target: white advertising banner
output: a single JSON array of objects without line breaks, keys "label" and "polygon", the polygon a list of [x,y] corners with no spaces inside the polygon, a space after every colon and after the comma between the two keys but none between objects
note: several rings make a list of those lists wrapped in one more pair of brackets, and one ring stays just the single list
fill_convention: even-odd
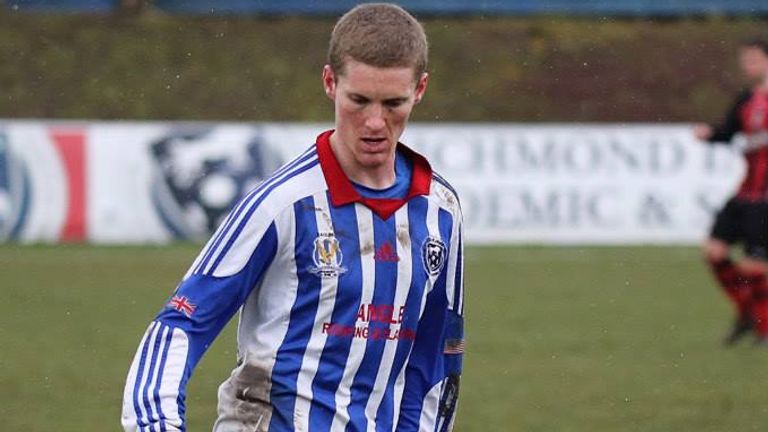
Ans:
[{"label": "white advertising banner", "polygon": [[[690,125],[621,124],[439,124],[411,124],[402,140],[428,158],[435,169],[455,186],[461,197],[468,243],[492,244],[693,244],[705,237],[715,211],[735,189],[744,169],[738,147],[708,146],[693,139]],[[80,122],[0,121],[0,239],[25,242],[87,241],[97,243],[160,243],[178,239],[205,239],[236,199],[313,142],[316,136],[330,125],[276,123]]]}]

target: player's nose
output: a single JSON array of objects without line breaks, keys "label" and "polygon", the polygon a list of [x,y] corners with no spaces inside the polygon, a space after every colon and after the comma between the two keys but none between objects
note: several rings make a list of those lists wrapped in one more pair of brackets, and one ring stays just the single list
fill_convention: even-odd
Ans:
[{"label": "player's nose", "polygon": [[376,105],[371,106],[366,116],[365,123],[366,128],[372,131],[376,131],[380,130],[384,128],[386,123],[384,117],[384,111],[383,107]]}]

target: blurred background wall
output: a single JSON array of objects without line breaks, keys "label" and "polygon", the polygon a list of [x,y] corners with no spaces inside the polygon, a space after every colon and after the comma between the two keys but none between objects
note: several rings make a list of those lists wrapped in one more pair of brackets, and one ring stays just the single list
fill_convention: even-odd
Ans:
[{"label": "blurred background wall", "polygon": [[[431,41],[430,92],[411,118],[422,126],[409,128],[404,140],[429,156],[438,171],[453,181],[464,198],[468,241],[488,243],[695,243],[704,235],[713,212],[732,189],[742,172],[738,153],[704,147],[690,133],[691,121],[717,121],[743,84],[735,66],[739,43],[765,34],[768,2],[751,0],[483,1],[411,1],[400,1],[424,22]],[[163,242],[173,239],[204,239],[239,196],[310,143],[332,120],[333,112],[319,82],[330,32],[337,16],[357,2],[347,1],[51,0],[6,0],[0,9],[0,165],[0,239],[26,241]]]},{"label": "blurred background wall", "polygon": [[[318,84],[329,33],[338,12],[355,2],[162,1],[79,0],[67,1],[13,0],[0,10],[0,118],[42,118],[327,121],[332,114]],[[756,0],[662,1],[472,1],[406,1],[426,24],[432,47],[430,68],[434,79],[427,100],[413,115],[417,121],[629,121],[663,122],[717,119],[741,84],[735,69],[735,50],[741,39],[764,34],[768,3]]]}]

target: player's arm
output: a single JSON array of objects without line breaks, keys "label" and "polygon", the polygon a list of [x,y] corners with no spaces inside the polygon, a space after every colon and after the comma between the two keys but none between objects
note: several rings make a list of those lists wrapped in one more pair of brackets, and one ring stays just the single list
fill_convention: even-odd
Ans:
[{"label": "player's arm", "polygon": [[715,126],[705,125],[697,125],[694,129],[694,135],[701,140],[711,142],[730,142],[734,135],[740,132],[743,128],[740,112],[743,105],[750,99],[750,91],[744,91],[738,97],[727,113],[726,116],[721,123]]},{"label": "player's arm", "polygon": [[397,430],[428,430],[440,432],[450,432],[453,428],[458,401],[464,349],[463,308],[463,248],[460,226],[455,225],[452,231],[446,264],[434,287],[428,295],[418,327],[418,334],[414,342],[405,371],[405,384],[398,419]]},{"label": "player's arm", "polygon": [[164,307],[149,326],[138,348],[131,365],[125,387],[121,422],[126,431],[164,430],[171,431],[186,431],[185,414],[185,389],[195,367],[209,346],[256,286],[275,256],[277,248],[276,224],[272,223],[258,237],[244,266],[237,271],[227,268],[223,258],[229,253],[242,254],[243,250],[232,252],[233,245],[227,240],[227,232],[233,235],[231,230],[227,231],[224,224],[209,242]]},{"label": "player's arm", "polygon": [[464,270],[463,229],[459,223],[451,241],[451,252],[448,263],[448,277],[453,279],[453,284],[448,283],[448,295],[453,297],[448,299],[448,307],[443,354],[444,358],[444,368],[445,376],[440,397],[437,426],[439,432],[449,432],[453,430],[459,396],[460,381],[463,365],[463,357],[465,344],[464,329],[464,282],[463,278]]}]

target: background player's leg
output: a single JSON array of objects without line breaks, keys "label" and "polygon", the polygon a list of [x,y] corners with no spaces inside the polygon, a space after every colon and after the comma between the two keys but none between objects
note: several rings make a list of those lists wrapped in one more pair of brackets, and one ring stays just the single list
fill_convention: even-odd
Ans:
[{"label": "background player's leg", "polygon": [[725,293],[735,306],[737,314],[733,327],[723,342],[730,345],[750,333],[753,327],[754,320],[752,314],[753,287],[755,280],[744,273],[734,263],[730,257],[730,246],[725,241],[710,237],[704,245],[703,250],[704,255],[717,281]]},{"label": "background player's leg", "polygon": [[751,298],[751,294],[748,289],[749,284],[740,268],[734,263],[730,257],[730,246],[722,240],[716,239],[709,239],[704,246],[704,255],[718,282],[726,295],[730,298],[740,315],[749,311],[749,303]]},{"label": "background player's leg", "polygon": [[744,204],[741,222],[743,232],[744,258],[736,264],[741,274],[745,276],[751,292],[751,313],[754,323],[755,331],[758,342],[768,344],[768,279],[766,275],[768,271],[768,203],[758,202]]},{"label": "background player's leg", "polygon": [[750,289],[751,299],[749,303],[750,309],[750,314],[753,320],[755,333],[759,342],[768,344],[768,280],[765,275],[768,271],[768,263],[761,259],[750,257],[746,257],[737,264],[740,272],[744,277]]}]

